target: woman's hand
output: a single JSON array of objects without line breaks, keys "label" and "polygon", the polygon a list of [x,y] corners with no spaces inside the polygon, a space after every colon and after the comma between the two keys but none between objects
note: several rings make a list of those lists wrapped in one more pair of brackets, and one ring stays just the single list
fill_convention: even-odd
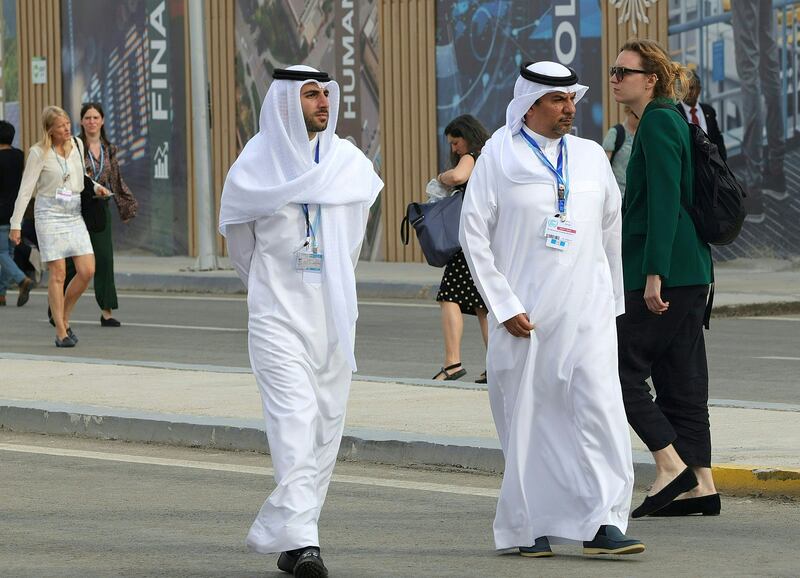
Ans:
[{"label": "woman's hand", "polygon": [[15,245],[19,245],[21,241],[21,230],[19,229],[11,229],[9,233],[9,238],[14,244]]},{"label": "woman's hand", "polygon": [[644,298],[647,308],[654,314],[660,315],[667,310],[669,306],[669,302],[662,301],[661,296],[661,277],[658,275],[647,275],[646,286],[644,292]]},{"label": "woman's hand", "polygon": [[97,185],[95,188],[95,195],[99,197],[104,197],[102,198],[110,197],[112,193],[105,187],[101,185]]}]

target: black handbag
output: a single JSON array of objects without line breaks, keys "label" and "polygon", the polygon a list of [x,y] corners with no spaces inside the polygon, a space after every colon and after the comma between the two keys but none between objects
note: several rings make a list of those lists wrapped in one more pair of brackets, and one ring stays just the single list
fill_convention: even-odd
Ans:
[{"label": "black handbag", "polygon": [[406,246],[409,242],[409,224],[413,227],[416,232],[421,248],[428,264],[437,267],[444,267],[461,248],[458,237],[460,220],[460,215],[463,202],[463,191],[457,190],[450,196],[435,202],[427,203],[410,203],[407,208],[406,215],[401,223],[401,240]]},{"label": "black handbag", "polygon": [[83,171],[84,187],[81,193],[81,213],[88,231],[91,233],[99,233],[105,231],[106,223],[105,208],[104,204],[106,200],[96,196],[94,189],[94,183],[91,178],[87,175],[83,155],[75,137],[73,137],[76,148],[80,154]]}]

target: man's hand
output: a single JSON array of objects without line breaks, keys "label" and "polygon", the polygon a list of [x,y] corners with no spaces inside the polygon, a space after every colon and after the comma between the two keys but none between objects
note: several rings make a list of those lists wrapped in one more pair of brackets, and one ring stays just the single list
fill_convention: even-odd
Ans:
[{"label": "man's hand", "polygon": [[661,279],[659,275],[647,275],[646,286],[644,292],[644,298],[647,308],[654,314],[660,315],[667,310],[669,306],[669,302],[662,301],[661,296]]},{"label": "man's hand", "polygon": [[11,229],[9,233],[9,238],[14,245],[19,245],[21,241],[21,230],[19,229]]},{"label": "man's hand", "polygon": [[531,323],[527,314],[525,313],[521,313],[503,322],[503,324],[507,330],[512,336],[524,338],[529,338],[532,330],[534,330],[534,324]]}]

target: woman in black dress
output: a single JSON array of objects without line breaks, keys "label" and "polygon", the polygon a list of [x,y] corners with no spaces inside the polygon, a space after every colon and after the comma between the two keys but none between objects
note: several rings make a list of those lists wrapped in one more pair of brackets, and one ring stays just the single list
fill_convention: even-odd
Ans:
[{"label": "woman in black dress", "polygon": [[[485,345],[488,338],[487,309],[475,285],[467,265],[463,252],[459,251],[446,265],[444,273],[436,299],[440,303],[443,335],[445,344],[445,359],[442,368],[432,379],[437,380],[457,380],[465,375],[466,371],[461,364],[460,348],[463,329],[463,314],[473,315],[477,316]],[[490,135],[477,119],[470,115],[463,115],[456,118],[447,125],[444,132],[450,146],[452,168],[440,174],[437,178],[443,185],[464,191],[481,150]],[[485,371],[476,382],[486,383]]]}]

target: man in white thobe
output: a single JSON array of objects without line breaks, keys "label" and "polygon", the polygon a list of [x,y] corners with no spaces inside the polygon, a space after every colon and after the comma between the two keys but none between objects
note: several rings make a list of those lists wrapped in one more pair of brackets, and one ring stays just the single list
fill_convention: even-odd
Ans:
[{"label": "man in white thobe", "polygon": [[328,576],[319,549],[318,521],[339,449],[352,374],[356,367],[353,349],[357,308],[354,271],[366,226],[369,209],[383,185],[366,156],[348,141],[335,135],[340,87],[327,74],[306,66],[295,66],[276,70],[261,110],[259,133],[249,141],[227,175],[221,200],[220,231],[226,236],[231,261],[248,290],[248,341],[251,365],[261,393],[268,440],[277,486],[264,504],[247,535],[247,546],[260,553],[281,553],[277,567],[296,576]]},{"label": "man in white thobe", "polygon": [[472,274],[490,311],[487,368],[490,403],[505,459],[505,469],[494,525],[494,536],[497,549],[518,548],[523,556],[552,556],[551,543],[583,542],[584,554],[629,554],[644,551],[644,544],[625,535],[633,483],[631,450],[617,367],[615,317],[624,311],[620,237],[620,194],[605,153],[597,143],[570,135],[576,103],[586,92],[573,70],[551,61],[522,65],[507,112],[506,124],[487,141],[469,181],[461,216],[460,240]]}]

